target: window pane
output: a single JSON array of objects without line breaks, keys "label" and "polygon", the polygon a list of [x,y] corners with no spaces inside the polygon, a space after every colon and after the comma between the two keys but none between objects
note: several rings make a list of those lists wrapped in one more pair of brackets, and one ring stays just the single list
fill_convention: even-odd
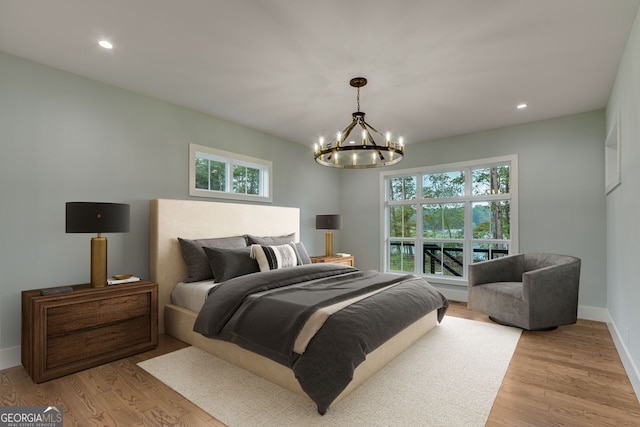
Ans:
[{"label": "window pane", "polygon": [[390,237],[416,237],[416,205],[407,205],[405,206],[392,206],[389,208],[390,228],[389,226]]},{"label": "window pane", "polygon": [[210,161],[210,190],[221,191],[226,191],[226,164],[222,162],[214,161]]},{"label": "window pane", "polygon": [[508,255],[508,243],[477,243],[473,245],[473,262],[487,261],[488,260],[503,257]]},{"label": "window pane", "polygon": [[472,195],[476,196],[480,195],[497,194],[508,194],[510,191],[510,167],[507,165],[502,166],[472,170]]},{"label": "window pane", "polygon": [[226,167],[225,163],[201,158],[196,158],[196,188],[199,189],[206,190],[225,191],[225,186],[226,176],[225,178]]},{"label": "window pane", "polygon": [[473,238],[478,239],[510,239],[510,201],[496,201],[492,202],[480,202],[472,203],[472,216]]},{"label": "window pane", "polygon": [[461,277],[464,271],[464,256],[463,243],[443,242],[429,242],[424,244],[423,250],[424,254],[424,258],[423,273],[430,274]]},{"label": "window pane", "polygon": [[247,177],[247,194],[259,195],[260,187],[260,170],[258,169],[246,167]]},{"label": "window pane", "polygon": [[389,269],[395,271],[414,272],[414,262],[415,258],[414,249],[414,243],[410,242],[391,241],[389,251],[390,256],[389,263],[390,261]]},{"label": "window pane", "polygon": [[423,237],[428,238],[464,238],[464,203],[452,203],[450,204],[431,204],[423,205]]},{"label": "window pane", "polygon": [[209,161],[201,158],[196,158],[196,182],[195,184],[197,189],[209,190]]},{"label": "window pane", "polygon": [[416,199],[416,176],[411,177],[406,177],[392,178],[388,180],[390,185],[389,190],[389,200],[394,201]]},{"label": "window pane", "polygon": [[246,194],[246,167],[234,165],[233,168],[233,192],[235,193]]},{"label": "window pane", "polygon": [[452,172],[424,175],[422,179],[423,191],[423,197],[428,198],[457,197],[464,196],[464,171],[455,171]]}]

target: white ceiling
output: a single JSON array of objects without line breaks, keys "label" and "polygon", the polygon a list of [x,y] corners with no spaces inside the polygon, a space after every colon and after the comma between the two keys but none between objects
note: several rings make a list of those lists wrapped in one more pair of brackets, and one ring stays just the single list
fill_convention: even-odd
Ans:
[{"label": "white ceiling", "polygon": [[[321,0],[0,0],[0,50],[8,53],[226,119],[310,146],[319,135],[331,136],[350,122],[357,92],[347,84],[352,77],[365,76],[370,83],[361,90],[361,110],[366,112],[368,122],[379,130],[401,133],[409,143],[583,112],[605,107],[625,44],[640,0]],[[109,39],[115,48],[108,52],[96,46],[99,39]],[[524,111],[514,108],[521,101],[530,104]]]}]

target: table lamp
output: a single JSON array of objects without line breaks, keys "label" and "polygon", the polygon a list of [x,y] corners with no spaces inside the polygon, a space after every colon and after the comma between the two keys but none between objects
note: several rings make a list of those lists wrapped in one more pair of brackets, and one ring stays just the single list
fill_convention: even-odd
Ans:
[{"label": "table lamp", "polygon": [[337,230],[341,229],[341,215],[337,214],[332,214],[328,215],[316,215],[316,229],[322,229],[326,230],[326,240],[325,245],[326,247],[325,252],[325,256],[329,257],[333,256],[333,234],[331,230]]},{"label": "table lamp", "polygon": [[128,232],[130,221],[130,206],[126,204],[85,202],[66,202],[66,233],[97,233],[97,237],[91,238],[91,286],[95,288],[107,286],[107,239],[101,236],[101,233],[122,232]]}]

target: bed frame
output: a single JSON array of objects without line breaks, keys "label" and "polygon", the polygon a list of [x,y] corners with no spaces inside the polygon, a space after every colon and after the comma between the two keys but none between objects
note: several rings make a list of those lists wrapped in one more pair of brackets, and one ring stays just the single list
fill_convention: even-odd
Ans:
[{"label": "bed frame", "polygon": [[[308,398],[300,386],[292,370],[271,360],[228,342],[207,338],[192,330],[197,313],[187,309],[171,304],[171,293],[175,285],[187,278],[187,267],[183,260],[177,237],[192,239],[224,237],[247,234],[262,236],[276,236],[294,233],[298,242],[300,230],[300,212],[298,208],[185,200],[154,199],[150,201],[150,278],[159,285],[159,333],[165,333],[204,350],[270,381]],[[437,324],[437,314],[434,310],[405,329],[367,356],[366,360],[355,370],[354,377],[348,387],[334,400],[333,405],[365,381]]]}]

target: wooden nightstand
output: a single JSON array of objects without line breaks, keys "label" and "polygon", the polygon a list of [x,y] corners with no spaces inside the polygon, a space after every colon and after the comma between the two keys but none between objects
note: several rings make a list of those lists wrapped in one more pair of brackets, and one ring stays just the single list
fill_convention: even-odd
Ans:
[{"label": "wooden nightstand", "polygon": [[331,257],[321,256],[310,256],[312,263],[333,263],[342,264],[354,267],[354,256],[335,256]]},{"label": "wooden nightstand", "polygon": [[158,344],[158,284],[148,281],[139,282],[107,286],[103,288],[91,288],[89,284],[70,286],[72,292],[55,295],[42,295],[40,290],[22,291],[22,363],[34,382],[38,383],[92,367],[155,348]]}]

